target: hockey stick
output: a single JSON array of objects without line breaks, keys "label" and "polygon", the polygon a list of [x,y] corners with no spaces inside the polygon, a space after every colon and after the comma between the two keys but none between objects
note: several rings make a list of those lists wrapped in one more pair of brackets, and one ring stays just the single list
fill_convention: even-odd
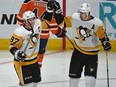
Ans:
[{"label": "hockey stick", "polygon": [[32,28],[32,33],[29,38],[27,43],[23,51],[25,53],[27,49],[28,45],[30,41],[33,36],[34,32]]},{"label": "hockey stick", "polygon": [[[24,52],[25,54],[28,46],[28,44],[29,44],[31,39],[32,39],[34,32],[34,30],[31,24],[28,22],[32,30],[32,33],[29,38],[24,50]],[[36,42],[35,47],[32,53],[31,52],[31,57],[34,52],[36,48],[37,44]],[[40,34],[37,34],[37,38],[39,35]],[[38,41],[38,40],[37,39],[37,41]]]},{"label": "hockey stick", "polygon": [[[32,32],[30,36],[26,45],[23,51],[25,53],[27,49],[28,45],[30,41],[33,36],[34,32],[33,28],[30,22],[27,20],[27,22],[30,26],[32,30]],[[26,21],[25,20],[25,22],[26,22]]]},{"label": "hockey stick", "polygon": [[[109,87],[109,73],[108,60],[108,52],[106,52],[106,61],[107,73],[107,87]],[[104,21],[105,33],[106,31],[106,18],[104,14]],[[106,35],[107,35],[107,34],[106,33]]]},{"label": "hockey stick", "polygon": [[[108,61],[108,52],[106,52],[106,61],[107,73],[107,87],[109,87],[109,74]],[[104,21],[105,33],[106,33],[106,18],[104,13]],[[100,5],[104,8],[103,4]],[[108,34],[106,34],[106,35],[107,35]]]},{"label": "hockey stick", "polygon": [[[32,37],[33,37],[34,31],[32,25],[28,22],[30,21],[27,21],[32,29],[32,32],[29,38],[25,47],[23,51],[23,55],[22,53],[23,57],[26,53],[26,51]],[[25,59],[25,58],[21,60],[22,61],[26,60]]]},{"label": "hockey stick", "polygon": [[73,48],[75,48],[74,44],[69,37],[65,34],[66,37],[71,44],[72,44]]},{"label": "hockey stick", "polygon": [[[26,51],[31,39],[33,36],[34,31],[32,29],[32,33],[29,38],[25,47],[23,51],[23,55],[22,53],[23,57],[26,53]],[[21,60],[22,61],[26,60],[25,59],[25,58]]]},{"label": "hockey stick", "polygon": [[109,74],[108,61],[108,52],[106,52],[106,61],[107,73],[107,87],[109,87]]}]

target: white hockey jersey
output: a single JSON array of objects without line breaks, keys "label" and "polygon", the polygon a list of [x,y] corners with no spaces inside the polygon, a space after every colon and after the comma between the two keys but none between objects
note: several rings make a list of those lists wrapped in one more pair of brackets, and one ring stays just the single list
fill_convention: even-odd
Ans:
[{"label": "white hockey jersey", "polygon": [[30,29],[30,31],[24,28],[24,26],[19,26],[21,27],[16,28],[11,38],[10,50],[12,47],[15,47],[22,51],[26,51],[25,52],[27,56],[25,59],[25,61],[29,61],[32,60],[37,59],[39,49],[40,41],[40,34],[42,30],[42,24],[40,20],[38,19],[34,20],[36,21],[33,29],[33,33]]},{"label": "white hockey jersey", "polygon": [[80,17],[79,13],[75,13],[70,17],[68,17],[64,19],[64,20],[66,27],[73,27],[70,29],[74,29],[71,31],[74,33],[72,33],[74,41],[75,47],[75,48],[85,54],[93,55],[98,53],[97,52],[101,49],[99,47],[99,39],[100,39],[104,37],[105,37],[105,35],[103,27],[103,22],[99,19],[95,17],[92,17],[92,19],[88,21],[82,21],[80,18]]}]

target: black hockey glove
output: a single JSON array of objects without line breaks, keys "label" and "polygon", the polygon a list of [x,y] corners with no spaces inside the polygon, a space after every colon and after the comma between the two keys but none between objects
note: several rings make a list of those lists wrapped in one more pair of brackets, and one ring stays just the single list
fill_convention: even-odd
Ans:
[{"label": "black hockey glove", "polygon": [[63,22],[64,18],[63,14],[62,16],[62,11],[60,5],[57,1],[54,1],[54,17],[56,21],[56,22],[58,25]]},{"label": "black hockey glove", "polygon": [[109,42],[109,38],[107,37],[105,37],[101,39],[102,45],[104,49],[104,51],[109,52],[111,49],[111,44]]},{"label": "black hockey glove", "polygon": [[26,57],[26,55],[23,51],[17,50],[15,53],[14,57],[16,57],[14,58],[20,61],[24,61],[24,60]]},{"label": "black hockey glove", "polygon": [[64,37],[67,31],[66,31],[63,29],[62,29],[59,27],[58,31],[56,35],[56,36],[60,38]]},{"label": "black hockey glove", "polygon": [[57,1],[54,1],[54,13],[57,14],[61,14],[62,12],[60,5]]},{"label": "black hockey glove", "polygon": [[54,8],[54,0],[49,0],[47,4],[47,6],[46,11],[50,13],[52,13]]}]

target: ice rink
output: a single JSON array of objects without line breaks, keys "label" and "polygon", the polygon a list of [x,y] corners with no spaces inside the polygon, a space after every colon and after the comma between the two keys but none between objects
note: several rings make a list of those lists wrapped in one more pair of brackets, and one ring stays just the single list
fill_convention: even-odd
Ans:
[{"label": "ice rink", "polygon": [[[72,53],[72,51],[47,51],[45,55],[44,62],[43,60],[43,65],[41,69],[42,76],[42,80],[38,85],[38,87],[68,87],[69,83],[68,71],[69,71],[70,58]],[[0,87],[21,87],[18,84],[19,82],[13,66],[13,56],[7,51],[0,51]],[[107,87],[107,75],[106,60],[106,56],[104,52],[100,52],[99,55],[99,63],[98,67],[97,80],[96,87]],[[109,81],[110,85],[109,87],[116,87],[116,52],[111,52],[108,54],[108,58],[109,66],[108,64],[109,73],[109,77],[110,77]],[[85,79],[82,73],[82,77],[80,81],[79,87],[85,87]]]}]

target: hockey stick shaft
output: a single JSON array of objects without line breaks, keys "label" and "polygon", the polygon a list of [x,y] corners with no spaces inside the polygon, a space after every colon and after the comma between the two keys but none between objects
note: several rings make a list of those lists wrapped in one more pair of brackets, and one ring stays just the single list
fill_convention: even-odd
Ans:
[{"label": "hockey stick shaft", "polygon": [[[29,38],[27,43],[23,51],[23,54],[21,55],[25,55],[26,53],[27,48],[33,35],[33,31]],[[26,60],[25,59],[25,58],[21,60],[22,61]]]},{"label": "hockey stick shaft", "polygon": [[107,73],[107,87],[109,87],[109,73],[108,60],[108,52],[106,52],[106,61]]},{"label": "hockey stick shaft", "polygon": [[65,35],[68,40],[73,46],[73,48],[75,48],[74,44],[71,40],[67,35]]},{"label": "hockey stick shaft", "polygon": [[28,22],[30,21],[27,21],[32,29],[32,33],[31,34],[25,47],[23,52],[26,53],[27,48],[29,43],[30,43],[31,38],[33,37],[34,31],[32,25]]},{"label": "hockey stick shaft", "polygon": [[[108,52],[106,52],[106,61],[107,73],[107,87],[109,87],[109,73],[108,60]],[[104,14],[104,20],[105,32],[106,34],[106,18]],[[106,35],[107,37],[107,34]]]},{"label": "hockey stick shaft", "polygon": [[23,52],[25,53],[27,49],[28,45],[29,44],[31,39],[33,35],[33,33],[32,33],[29,38],[27,43]]}]

